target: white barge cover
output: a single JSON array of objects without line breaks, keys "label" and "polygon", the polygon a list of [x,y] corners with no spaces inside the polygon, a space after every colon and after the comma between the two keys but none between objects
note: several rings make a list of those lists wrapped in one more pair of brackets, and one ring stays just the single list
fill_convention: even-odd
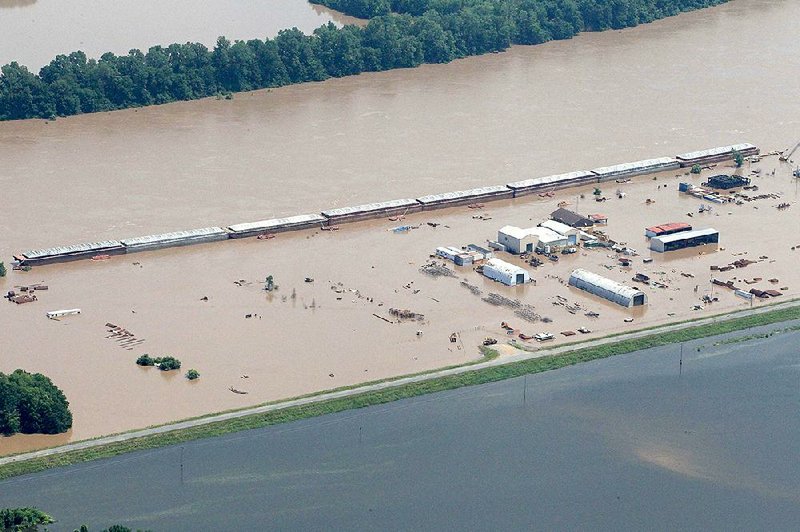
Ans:
[{"label": "white barge cover", "polygon": [[685,160],[689,160],[733,153],[733,151],[746,151],[756,149],[755,145],[748,143],[741,143],[738,144],[713,148],[681,154],[676,156],[677,159]]},{"label": "white barge cover", "polygon": [[555,186],[562,182],[569,182],[575,180],[594,176],[594,172],[582,170],[572,172],[529,179],[508,184],[507,187],[514,190],[526,189],[541,186]]},{"label": "white barge cover", "polygon": [[639,173],[645,173],[677,168],[679,167],[679,162],[675,159],[666,157],[649,159],[593,169],[594,173],[601,177]]},{"label": "white barge cover", "polygon": [[322,211],[321,215],[328,217],[346,216],[350,215],[382,211],[388,209],[407,207],[419,206],[419,203],[413,199],[400,199],[388,201],[368,204],[350,207],[346,207],[338,208]]},{"label": "white barge cover", "polygon": [[223,229],[219,227],[208,227],[199,229],[189,230],[124,239],[120,242],[127,247],[151,246],[156,245],[167,244],[182,241],[202,240],[218,238],[220,239],[227,238],[227,232]]},{"label": "white barge cover", "polygon": [[327,221],[326,218],[318,214],[308,214],[304,215],[298,215],[290,217],[253,222],[236,224],[228,227],[229,230],[234,233],[246,233],[256,231],[266,231],[271,229],[298,226],[315,223],[322,223]]},{"label": "white barge cover", "polygon": [[426,204],[454,201],[475,197],[512,192],[509,188],[504,185],[497,185],[467,190],[450,192],[446,193],[424,196],[416,199],[421,203]]},{"label": "white barge cover", "polygon": [[110,240],[101,242],[78,244],[74,245],[34,250],[23,253],[24,257],[31,259],[42,259],[48,257],[63,256],[81,253],[86,253],[96,251],[102,251],[110,249],[122,248],[122,242],[115,240]]}]

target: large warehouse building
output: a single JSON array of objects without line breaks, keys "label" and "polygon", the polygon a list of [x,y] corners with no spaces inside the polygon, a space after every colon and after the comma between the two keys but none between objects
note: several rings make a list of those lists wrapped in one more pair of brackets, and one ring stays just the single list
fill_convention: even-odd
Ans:
[{"label": "large warehouse building", "polygon": [[681,232],[651,238],[650,243],[650,250],[658,252],[667,252],[681,249],[709,244],[718,244],[719,240],[719,232],[712,228],[708,228]]},{"label": "large warehouse building", "polygon": [[638,289],[624,285],[615,281],[582,269],[576,269],[571,274],[569,280],[570,285],[626,307],[640,306],[647,303],[647,298],[645,294]]},{"label": "large warehouse building", "polygon": [[568,246],[570,242],[570,238],[546,227],[533,227],[524,229],[513,226],[505,226],[498,231],[498,242],[503,245],[508,252],[514,254],[518,254],[537,250],[549,252],[557,248]]},{"label": "large warehouse building", "polygon": [[526,283],[530,281],[530,276],[528,271],[522,268],[496,258],[492,258],[483,267],[483,274],[489,278],[500,282],[509,286],[513,286]]}]

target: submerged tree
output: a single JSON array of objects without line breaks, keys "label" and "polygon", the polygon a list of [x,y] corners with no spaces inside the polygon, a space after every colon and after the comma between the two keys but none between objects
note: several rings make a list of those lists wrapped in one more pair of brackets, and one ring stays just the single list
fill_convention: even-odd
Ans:
[{"label": "submerged tree", "polygon": [[738,151],[734,149],[733,155],[733,159],[736,167],[738,168],[742,166],[744,162],[744,158],[742,154]]},{"label": "submerged tree", "polygon": [[47,377],[41,374],[32,374],[19,369],[8,375],[0,373],[0,433],[10,435],[21,432],[27,434],[57,434],[69,430],[72,425],[72,415],[69,409],[69,404],[61,390]]},{"label": "submerged tree", "polygon": [[694,164],[691,168],[691,173],[694,174],[700,174],[701,172],[701,166],[698,164]]},{"label": "submerged tree", "polygon": [[34,531],[38,530],[38,526],[53,523],[54,519],[49,515],[36,508],[30,507],[21,507],[23,508],[4,509],[0,510],[0,530],[5,531]]}]

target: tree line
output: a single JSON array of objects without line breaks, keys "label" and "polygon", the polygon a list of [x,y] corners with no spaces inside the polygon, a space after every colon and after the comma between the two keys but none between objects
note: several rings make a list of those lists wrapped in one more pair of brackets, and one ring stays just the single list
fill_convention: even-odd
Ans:
[{"label": "tree line", "polygon": [[505,50],[513,44],[532,45],[556,39],[567,39],[580,32],[629,27],[693,9],[719,4],[726,0],[310,0],[352,15],[371,19],[364,27],[349,25],[339,29],[330,22],[307,35],[296,28],[281,31],[274,39],[235,41],[220,36],[212,50],[199,43],[152,46],[146,53],[134,48],[126,55],[105,54],[93,60],[80,51],[56,57],[36,74],[14,61],[0,68],[0,120],[46,118],[151,105],[351,75],[366,72],[413,67],[426,63],[445,63],[458,58]]}]

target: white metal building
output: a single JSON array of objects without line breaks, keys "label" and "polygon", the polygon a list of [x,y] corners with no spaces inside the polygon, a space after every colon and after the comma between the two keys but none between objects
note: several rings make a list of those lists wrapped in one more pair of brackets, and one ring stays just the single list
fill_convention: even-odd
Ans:
[{"label": "white metal building", "polygon": [[576,269],[571,274],[569,280],[570,285],[626,307],[639,306],[647,303],[647,296],[638,289],[624,285],[616,281],[604,277],[589,271],[581,269]]},{"label": "white metal building", "polygon": [[530,276],[528,271],[522,268],[493,257],[483,267],[483,274],[489,278],[500,282],[509,286],[513,286],[526,283],[530,281]]},{"label": "white metal building", "polygon": [[719,232],[712,228],[706,228],[679,232],[666,235],[653,237],[650,241],[650,250],[661,253],[708,244],[719,244]]},{"label": "white metal building", "polygon": [[562,247],[569,245],[570,239],[549,228],[541,226],[523,229],[513,226],[505,226],[498,231],[498,242],[504,246],[509,253],[516,254],[527,252],[532,252],[536,249],[548,251],[553,248]]},{"label": "white metal building", "polygon": [[541,223],[540,227],[549,229],[567,238],[569,245],[576,245],[580,236],[583,231],[554,220],[548,220]]}]

